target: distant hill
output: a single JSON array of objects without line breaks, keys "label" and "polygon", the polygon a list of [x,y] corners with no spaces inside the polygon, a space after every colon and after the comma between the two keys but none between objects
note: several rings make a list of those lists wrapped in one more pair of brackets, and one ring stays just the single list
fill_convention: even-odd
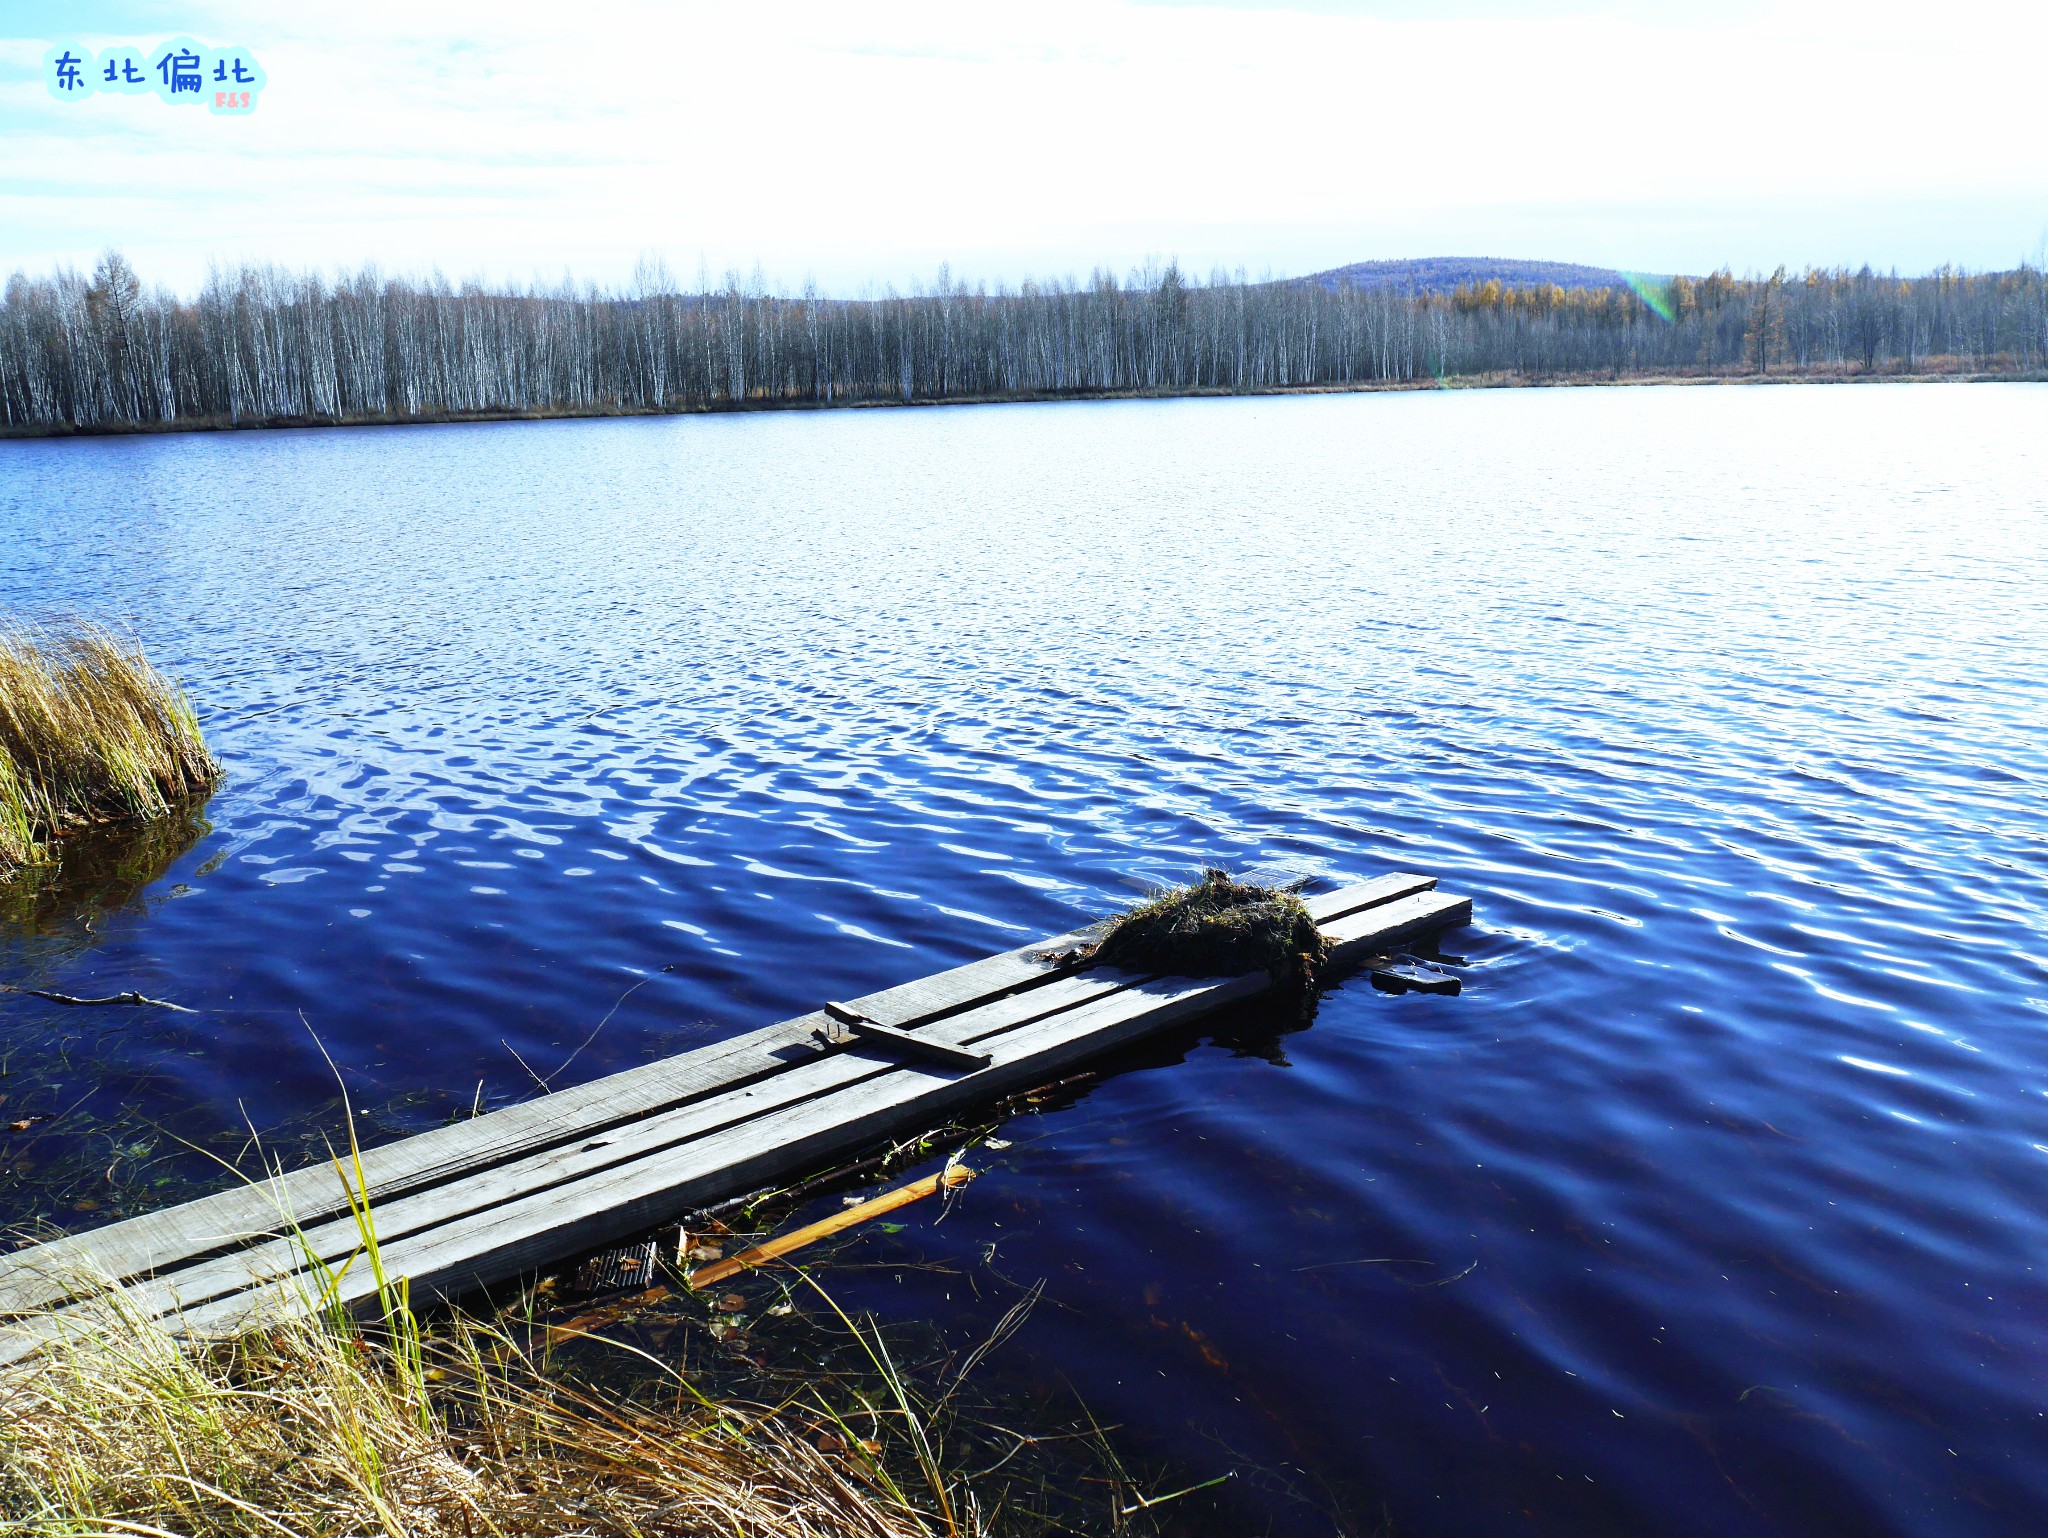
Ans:
[{"label": "distant hill", "polygon": [[1505,286],[1555,285],[1565,288],[1617,287],[1625,281],[1619,271],[1571,263],[1529,260],[1459,257],[1426,258],[1361,262],[1313,274],[1298,280],[1336,289],[1386,290],[1408,295],[1451,292],[1462,285],[1498,280]]}]

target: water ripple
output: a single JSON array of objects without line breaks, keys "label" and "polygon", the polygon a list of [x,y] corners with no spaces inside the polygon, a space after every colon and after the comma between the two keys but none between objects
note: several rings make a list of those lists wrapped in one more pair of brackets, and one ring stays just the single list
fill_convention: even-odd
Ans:
[{"label": "water ripple", "polygon": [[[2042,828],[2048,497],[2036,463],[2048,390],[2018,386],[1517,392],[540,424],[0,444],[0,596],[129,617],[197,698],[230,769],[206,835],[135,903],[74,931],[10,941],[9,967],[84,993],[138,985],[203,1011],[55,1046],[49,1015],[9,1005],[5,1049],[92,1060],[104,1103],[212,1140],[328,1114],[333,1086],[309,1025],[395,1131],[532,1092],[528,1069],[565,1083],[1059,930],[1210,862],[1339,882],[1393,867],[1430,869],[1478,899],[1457,1000],[1338,991],[1307,1030],[1255,1017],[1156,1050],[1073,1105],[1040,1118],[930,1242],[957,1272],[993,1245],[1009,1275],[1050,1277],[1049,1302],[1015,1344],[1034,1393],[1069,1385],[1145,1449],[1197,1469],[1246,1468],[1214,1531],[1328,1532],[1327,1505],[1424,1533],[2034,1533],[2048,1504],[2041,1386],[2048,1349],[2047,833]],[[847,1285],[862,1307],[977,1324],[973,1305],[920,1271]],[[56,1165],[9,1192],[6,1217],[88,1222]]]}]

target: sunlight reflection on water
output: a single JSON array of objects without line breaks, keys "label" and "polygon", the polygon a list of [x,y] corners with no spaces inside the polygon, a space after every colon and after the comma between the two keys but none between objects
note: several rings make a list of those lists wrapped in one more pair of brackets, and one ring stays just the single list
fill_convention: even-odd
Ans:
[{"label": "sunlight reflection on water", "polygon": [[[2048,390],[2018,386],[1581,390],[867,412],[0,444],[0,597],[129,617],[197,699],[230,770],[206,836],[148,890],[53,950],[11,942],[12,968],[81,992],[134,987],[204,1010],[191,1018],[66,1023],[118,1102],[204,1137],[323,1111],[333,1091],[301,1012],[397,1128],[528,1092],[519,1064],[561,1061],[635,979],[660,972],[573,1062],[580,1078],[1051,933],[1210,862],[1341,880],[1410,867],[1477,898],[1459,999],[1338,991],[1307,1031],[1178,1044],[1029,1127],[943,1227],[876,1238],[877,1253],[1050,1278],[1047,1303],[1011,1348],[1020,1382],[1072,1385],[1101,1418],[1198,1473],[1243,1465],[1218,1521],[1324,1533],[1331,1504],[1418,1532],[2024,1532],[2048,1509],[2042,1446],[2048,1125],[2043,934]],[[847,1286],[863,1307],[984,1326],[1007,1305],[883,1271]],[[8,1189],[5,1215],[83,1222],[62,1160]],[[16,1010],[7,1043],[45,1052],[49,1018]]]}]

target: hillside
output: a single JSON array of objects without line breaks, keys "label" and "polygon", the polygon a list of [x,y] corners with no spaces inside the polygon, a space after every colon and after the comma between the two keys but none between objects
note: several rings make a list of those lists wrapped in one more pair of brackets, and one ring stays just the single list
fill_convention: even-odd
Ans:
[{"label": "hillside", "polygon": [[1308,275],[1298,281],[1318,284],[1333,291],[1348,288],[1366,291],[1390,291],[1407,295],[1451,292],[1460,286],[1496,279],[1506,286],[1556,285],[1567,289],[1613,287],[1625,282],[1619,271],[1563,262],[1472,257],[1436,257],[1361,262]]}]

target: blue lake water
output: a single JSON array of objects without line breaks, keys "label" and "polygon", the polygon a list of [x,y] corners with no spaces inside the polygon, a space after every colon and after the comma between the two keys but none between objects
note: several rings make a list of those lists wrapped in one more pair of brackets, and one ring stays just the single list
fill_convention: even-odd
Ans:
[{"label": "blue lake water", "polygon": [[161,1200],[209,1167],[169,1135],[233,1156],[247,1134],[326,1118],[335,1088],[310,1026],[390,1131],[532,1093],[528,1069],[563,1084],[1062,930],[1209,864],[1341,881],[1412,868],[1476,899],[1460,998],[1336,990],[1305,1030],[1246,1023],[1169,1043],[1050,1113],[1021,1120],[948,1219],[866,1239],[884,1266],[847,1283],[861,1307],[984,1330],[1009,1297],[962,1281],[983,1266],[1048,1290],[1005,1358],[1189,1480],[1235,1475],[1184,1508],[1201,1531],[1445,1533],[2034,1534],[2048,1507],[2048,386],[1893,386],[1480,392],[827,413],[0,443],[0,604],[121,619],[191,691],[229,771],[202,838],[132,900],[9,933],[3,981],[174,998],[195,1015],[0,1002],[9,1115],[73,1110],[0,1180],[0,1221],[87,1224]]}]

